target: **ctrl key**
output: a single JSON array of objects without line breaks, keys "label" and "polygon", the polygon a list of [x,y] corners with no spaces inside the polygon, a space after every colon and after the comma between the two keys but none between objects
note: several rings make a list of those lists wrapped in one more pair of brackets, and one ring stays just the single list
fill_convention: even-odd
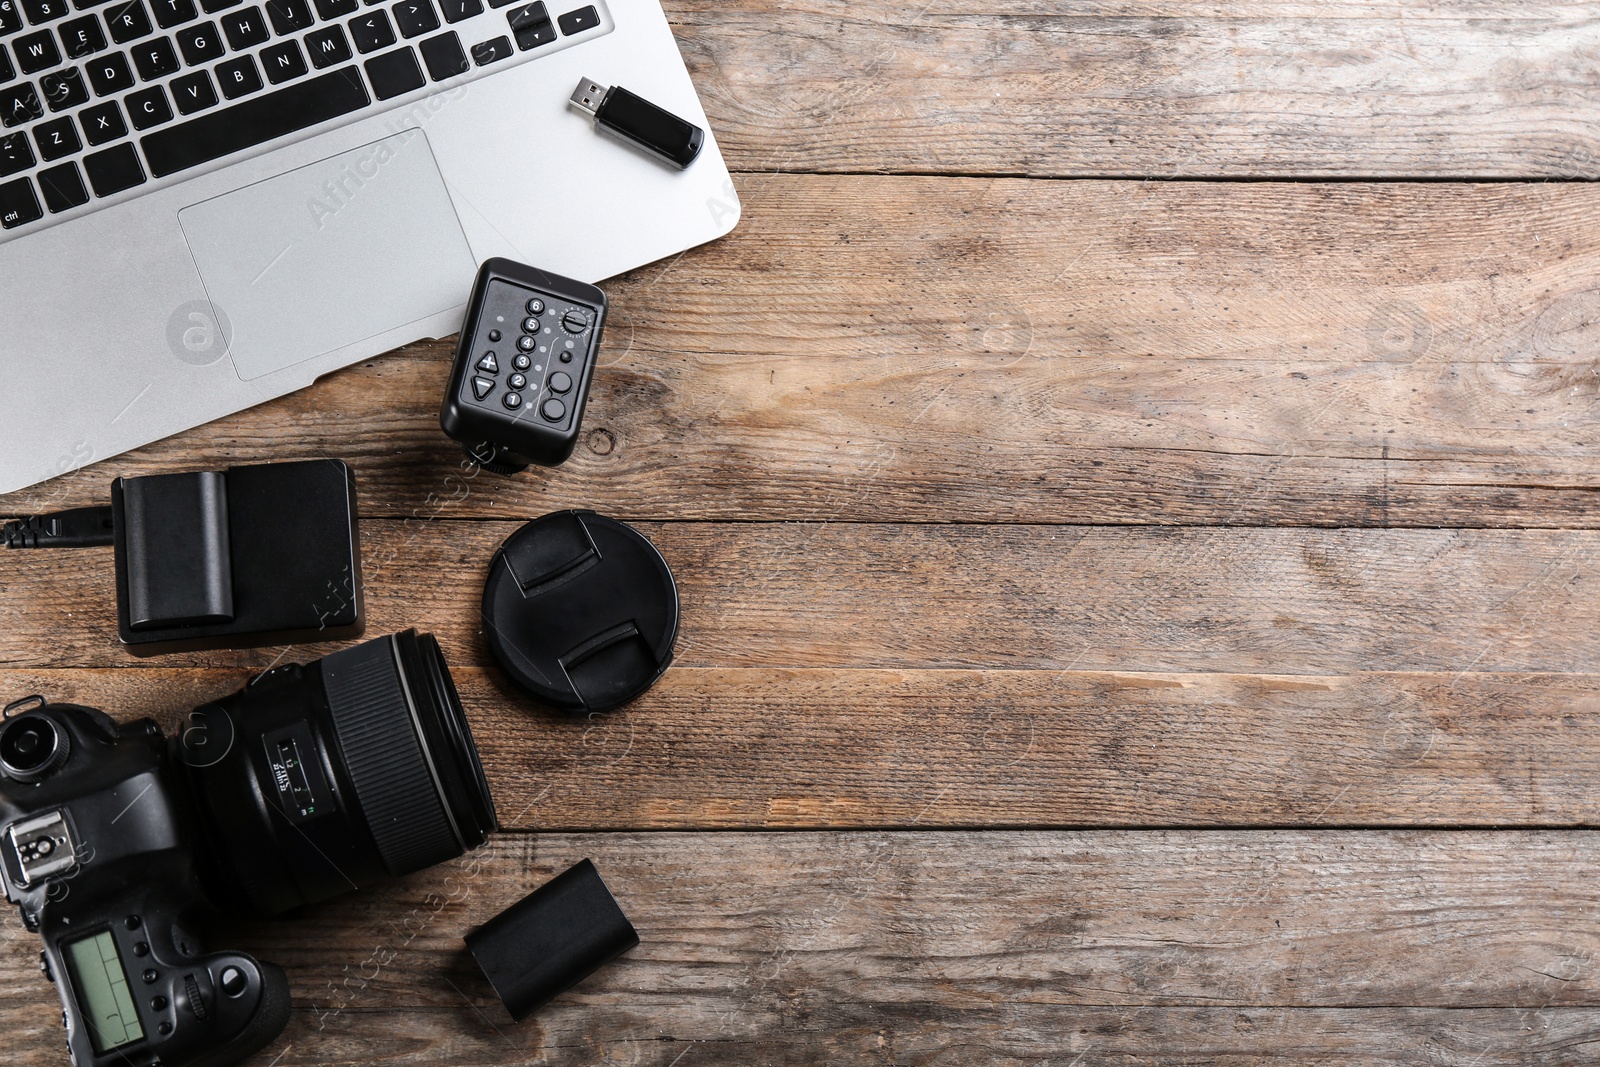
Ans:
[{"label": "ctrl key", "polygon": [[30,179],[24,178],[0,185],[0,227],[10,229],[39,220],[43,213]]}]

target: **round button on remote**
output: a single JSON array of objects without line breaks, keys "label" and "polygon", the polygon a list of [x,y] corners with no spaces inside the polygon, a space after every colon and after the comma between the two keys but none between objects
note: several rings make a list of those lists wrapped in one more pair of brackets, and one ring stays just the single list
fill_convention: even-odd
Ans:
[{"label": "round button on remote", "polygon": [[549,421],[558,422],[564,417],[566,410],[564,403],[560,400],[555,398],[550,398],[544,402],[540,410],[544,418]]},{"label": "round button on remote", "polygon": [[531,316],[522,323],[522,328],[524,332],[531,334],[539,332],[542,325],[539,319]]},{"label": "round button on remote", "polygon": [[519,349],[525,352],[532,351],[535,347],[537,342],[533,336],[524,335],[518,338],[517,344]]},{"label": "round button on remote", "polygon": [[545,305],[541,298],[533,298],[528,301],[526,308],[530,315],[540,315],[545,309]]},{"label": "round button on remote", "polygon": [[508,380],[508,387],[511,389],[521,389],[527,386],[527,380],[526,376],[520,373],[513,373]]},{"label": "round button on remote", "polygon": [[553,392],[564,394],[568,392],[573,386],[573,382],[569,375],[563,372],[557,372],[552,374],[549,380],[549,387]]},{"label": "round button on remote", "polygon": [[563,318],[562,325],[569,333],[581,333],[589,324],[588,318],[582,311],[576,310],[569,311]]},{"label": "round button on remote", "polygon": [[518,409],[522,405],[523,399],[519,393],[513,392],[509,392],[503,397],[502,401],[505,407],[512,410]]},{"label": "round button on remote", "polygon": [[517,354],[513,360],[513,366],[515,370],[522,371],[526,371],[531,364],[531,358],[523,354]]}]

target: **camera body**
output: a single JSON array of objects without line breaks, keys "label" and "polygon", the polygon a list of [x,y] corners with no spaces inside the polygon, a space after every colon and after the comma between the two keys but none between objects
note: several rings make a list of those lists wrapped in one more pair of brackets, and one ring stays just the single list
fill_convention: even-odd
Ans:
[{"label": "camera body", "polygon": [[0,731],[0,875],[27,928],[42,938],[41,967],[61,995],[69,1050],[75,1067],[224,1067],[265,1046],[280,1034],[289,1019],[289,988],[282,970],[241,953],[207,954],[196,925],[208,910],[271,915],[443,862],[482,844],[496,825],[493,804],[465,715],[436,640],[408,631],[339,651],[313,663],[266,670],[237,694],[195,708],[171,738],[150,718],[120,725],[99,710],[32,697],[8,705]]},{"label": "camera body", "polygon": [[240,953],[207,953],[193,925],[205,902],[193,848],[187,800],[170,768],[172,744],[151,719],[120,726],[100,711],[72,705],[46,704],[7,718],[0,761],[7,774],[0,786],[0,862],[7,899],[17,905],[26,926],[42,938],[41,970],[58,987],[71,1060],[76,1066],[230,1063],[265,1046],[282,1031],[289,1017],[288,979],[280,969]]}]

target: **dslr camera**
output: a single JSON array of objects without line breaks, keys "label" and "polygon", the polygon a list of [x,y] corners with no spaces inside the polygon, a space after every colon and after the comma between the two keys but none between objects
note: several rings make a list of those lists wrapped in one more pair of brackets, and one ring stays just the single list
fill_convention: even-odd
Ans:
[{"label": "dslr camera", "polygon": [[40,968],[60,993],[70,1057],[77,1067],[222,1067],[262,1048],[280,1035],[289,1017],[288,981],[281,968],[239,952],[207,953],[198,924],[209,911],[272,915],[450,859],[480,845],[497,825],[493,803],[463,710],[436,639],[411,630],[336,652],[314,663],[269,669],[233,696],[195,708],[171,738],[150,718],[120,725],[100,710],[30,697],[7,706],[0,728],[0,870],[7,898],[42,941]]}]

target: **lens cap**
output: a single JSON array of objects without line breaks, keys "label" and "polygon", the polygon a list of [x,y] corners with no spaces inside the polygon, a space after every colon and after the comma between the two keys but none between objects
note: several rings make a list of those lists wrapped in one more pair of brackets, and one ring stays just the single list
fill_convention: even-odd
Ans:
[{"label": "lens cap", "polygon": [[604,711],[632,700],[654,684],[671,662],[679,621],[679,597],[670,569],[654,544],[628,525],[588,510],[555,512],[528,523],[506,540],[492,560],[481,609],[490,649],[503,670],[540,701],[571,711]]}]

